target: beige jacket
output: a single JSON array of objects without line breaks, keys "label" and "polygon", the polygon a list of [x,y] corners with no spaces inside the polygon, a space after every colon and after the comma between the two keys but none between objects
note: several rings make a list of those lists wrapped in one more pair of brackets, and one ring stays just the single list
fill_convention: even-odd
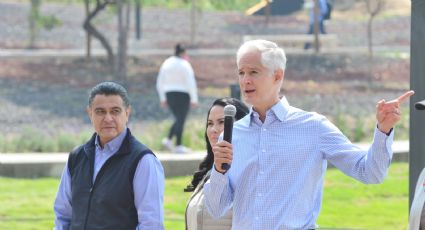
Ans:
[{"label": "beige jacket", "polygon": [[228,211],[224,216],[219,219],[213,219],[209,213],[204,203],[204,196],[203,187],[205,183],[209,177],[209,172],[198,185],[195,190],[192,194],[187,205],[186,210],[185,219],[186,217],[186,230],[230,230],[232,223],[232,209],[228,210]]}]

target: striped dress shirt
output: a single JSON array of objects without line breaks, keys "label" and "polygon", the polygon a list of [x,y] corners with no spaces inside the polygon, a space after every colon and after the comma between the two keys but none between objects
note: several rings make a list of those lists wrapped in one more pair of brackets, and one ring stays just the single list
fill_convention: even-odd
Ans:
[{"label": "striped dress shirt", "polygon": [[204,187],[206,205],[212,216],[219,217],[233,205],[233,215],[232,230],[276,230],[313,229],[318,227],[316,223],[321,207],[324,177],[328,161],[338,168],[345,174],[367,184],[381,183],[385,177],[392,158],[392,144],[394,131],[389,136],[376,129],[373,142],[368,151],[354,145],[341,133],[339,129],[323,116],[313,112],[308,112],[292,107],[284,98],[267,111],[265,121],[261,122],[257,113],[251,109],[250,113],[242,119],[235,123],[233,130],[233,160],[230,168],[224,175],[213,169],[210,179]]}]

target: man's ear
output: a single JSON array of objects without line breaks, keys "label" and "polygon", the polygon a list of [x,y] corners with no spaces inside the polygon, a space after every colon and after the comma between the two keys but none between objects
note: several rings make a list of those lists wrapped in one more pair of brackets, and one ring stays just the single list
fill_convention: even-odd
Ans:
[{"label": "man's ear", "polygon": [[132,109],[131,105],[129,105],[126,110],[127,116],[128,118],[130,116]]},{"label": "man's ear", "polygon": [[279,69],[274,72],[274,77],[276,81],[283,81],[284,77],[284,73],[282,69]]},{"label": "man's ear", "polygon": [[89,106],[87,106],[86,109],[86,111],[90,119],[91,119],[92,113],[92,112]]}]

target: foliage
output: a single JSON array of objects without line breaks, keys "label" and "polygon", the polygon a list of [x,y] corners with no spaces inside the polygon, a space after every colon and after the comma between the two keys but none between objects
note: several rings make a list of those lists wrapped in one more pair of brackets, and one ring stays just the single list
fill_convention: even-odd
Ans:
[{"label": "foliage", "polygon": [[[164,150],[160,141],[167,136],[169,130],[172,124],[172,120],[163,120],[165,121],[151,123],[147,125],[141,130],[134,130],[135,136],[139,138],[139,140],[151,148],[157,150]],[[205,149],[204,133],[205,125],[204,121],[193,119],[188,119],[185,125],[182,140],[182,144],[194,150],[200,150]],[[140,132],[142,134],[137,134]]]},{"label": "foliage", "polygon": [[[375,114],[365,115],[359,115],[355,116],[347,114],[337,111],[336,115],[330,118],[333,122],[341,131],[345,135],[353,142],[368,142],[372,141],[373,137],[374,130],[376,126],[376,121]],[[397,124],[395,130],[396,133],[395,138],[398,140],[405,140],[409,139],[409,108],[405,105],[401,107],[401,112],[403,115],[400,120]]]},{"label": "foliage", "polygon": [[[28,127],[20,135],[10,136],[0,134],[0,152],[68,152],[78,145],[85,143],[92,135],[93,130],[86,130],[80,133],[72,133],[61,131],[53,135],[46,135],[43,131]],[[354,116],[338,112],[333,117],[329,116],[331,121],[353,142],[371,142],[376,123],[375,115],[361,116],[354,117]],[[172,124],[172,120],[163,120],[163,121],[147,123],[141,127],[129,125],[134,135],[142,142],[154,150],[164,150],[161,144],[161,140],[168,135],[168,131]],[[205,149],[204,131],[205,131],[205,123],[204,119],[194,118],[188,120],[185,125],[183,136],[182,144],[194,150],[201,150]],[[409,139],[409,111],[407,107],[402,107],[402,111],[403,115],[396,128],[396,139],[401,140]]]},{"label": "foliage", "polygon": [[41,0],[33,0],[34,4],[31,8],[31,10],[29,14],[29,20],[35,22],[36,29],[41,28],[43,28],[47,30],[51,30],[55,27],[60,26],[62,23],[56,16],[52,15],[45,15],[40,13],[40,10]]},{"label": "foliage", "polygon": [[[60,131],[56,134],[49,135],[42,131],[27,126],[21,134],[10,136],[0,134],[0,152],[67,152],[71,151],[74,147],[85,143],[91,136],[93,132],[92,130],[86,130],[79,133],[71,133],[63,131]],[[159,122],[153,122],[148,124],[141,128],[137,127],[130,127],[137,138],[146,145],[155,150],[162,150],[161,140],[168,135],[168,131],[172,124],[170,119]],[[185,125],[185,129],[183,136],[182,144],[189,147],[194,150],[200,150],[205,149],[204,133],[205,125],[204,120],[189,119]]]},{"label": "foliage", "polygon": [[60,131],[55,135],[50,136],[45,133],[41,130],[37,130],[28,126],[23,132],[19,135],[8,136],[0,134],[0,152],[67,152],[71,151],[74,147],[81,144],[85,142],[89,139],[91,135],[91,131],[84,131],[80,133],[76,134]]},{"label": "foliage", "polygon": [[[404,163],[393,163],[389,170],[389,174],[384,183],[380,185],[364,185],[342,174],[339,170],[333,169],[328,170],[325,179],[325,185],[323,197],[323,206],[317,223],[322,227],[337,228],[376,229],[406,229],[408,210],[408,165]],[[58,178],[28,179],[0,178],[0,229],[17,230],[30,230],[52,229],[54,216],[52,207],[59,182]],[[164,200],[165,229],[184,229],[184,216],[186,204],[190,194],[182,191],[189,181],[191,177],[178,177],[174,178],[166,178],[166,188]]]},{"label": "foliage", "polygon": [[45,29],[48,30],[52,30],[52,29],[61,25],[62,25],[62,22],[56,16],[52,15],[41,15],[37,20],[39,25]]}]

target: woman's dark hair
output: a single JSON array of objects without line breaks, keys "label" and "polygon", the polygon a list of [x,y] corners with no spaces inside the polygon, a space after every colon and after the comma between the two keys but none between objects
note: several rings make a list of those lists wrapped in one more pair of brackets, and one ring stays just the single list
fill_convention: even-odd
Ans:
[{"label": "woman's dark hair", "polygon": [[186,192],[190,192],[194,191],[197,186],[207,173],[213,166],[214,160],[214,155],[212,151],[212,147],[207,135],[208,118],[212,107],[216,106],[216,105],[224,107],[227,105],[234,105],[237,110],[235,117],[236,121],[242,118],[249,113],[249,109],[244,103],[237,99],[233,98],[226,97],[224,98],[220,98],[215,100],[209,110],[207,114],[207,122],[204,135],[206,143],[207,155],[200,164],[198,170],[194,173],[193,178],[191,182],[184,190]]},{"label": "woman's dark hair", "polygon": [[176,43],[175,50],[175,56],[179,56],[186,51],[186,49],[182,44],[178,43],[177,45]]}]

